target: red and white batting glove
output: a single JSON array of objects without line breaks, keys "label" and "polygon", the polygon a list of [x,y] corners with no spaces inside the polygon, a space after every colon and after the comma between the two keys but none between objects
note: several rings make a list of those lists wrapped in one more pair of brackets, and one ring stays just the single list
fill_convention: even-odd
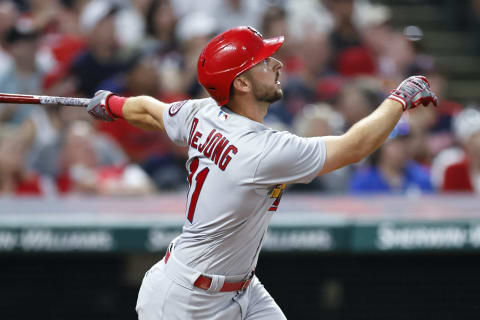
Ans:
[{"label": "red and white batting glove", "polygon": [[87,112],[94,118],[98,120],[109,121],[109,122],[113,121],[117,118],[123,118],[122,109],[126,99],[117,95],[109,91],[103,90],[99,90],[91,100],[87,107]]},{"label": "red and white batting glove", "polygon": [[414,108],[422,104],[426,107],[429,103],[433,103],[436,107],[438,104],[438,100],[436,96],[430,89],[430,85],[427,79],[423,76],[411,76],[402,82],[396,89],[392,90],[388,98],[389,99],[396,101],[402,104],[404,111],[410,109]]}]

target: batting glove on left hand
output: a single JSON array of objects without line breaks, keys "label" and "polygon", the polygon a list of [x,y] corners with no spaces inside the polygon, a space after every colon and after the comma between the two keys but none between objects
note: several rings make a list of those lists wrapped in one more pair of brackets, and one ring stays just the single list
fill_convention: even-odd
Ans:
[{"label": "batting glove on left hand", "polygon": [[111,92],[104,90],[100,90],[95,93],[95,96],[91,100],[87,107],[87,112],[94,118],[98,120],[102,120],[106,121],[111,122],[115,120],[115,118],[110,111],[108,105],[108,98],[115,94]]},{"label": "batting glove on left hand", "polygon": [[433,103],[436,107],[438,104],[438,100],[436,96],[430,89],[430,85],[427,79],[423,76],[411,76],[402,82],[397,88],[393,90],[388,98],[389,99],[396,101],[402,104],[404,111],[410,109],[414,108],[422,104],[426,107],[429,103]]}]

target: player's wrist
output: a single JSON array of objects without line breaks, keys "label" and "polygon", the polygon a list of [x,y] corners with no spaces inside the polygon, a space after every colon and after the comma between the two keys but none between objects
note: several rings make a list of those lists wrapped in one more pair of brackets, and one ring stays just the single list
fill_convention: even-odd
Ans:
[{"label": "player's wrist", "polygon": [[387,99],[400,103],[402,107],[403,111],[407,110],[409,107],[407,100],[408,97],[407,97],[399,91],[397,90],[392,90],[390,94],[387,98]]},{"label": "player's wrist", "polygon": [[110,94],[107,98],[105,105],[108,112],[115,118],[123,118],[123,108],[127,98],[123,97],[114,94]]}]

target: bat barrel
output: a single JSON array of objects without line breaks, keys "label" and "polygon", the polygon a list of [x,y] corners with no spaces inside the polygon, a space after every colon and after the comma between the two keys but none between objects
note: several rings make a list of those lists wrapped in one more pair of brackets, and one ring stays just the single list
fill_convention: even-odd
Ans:
[{"label": "bat barrel", "polygon": [[4,93],[0,94],[0,102],[3,103],[17,103],[36,104],[40,104],[40,99],[39,101],[38,97],[27,95],[7,94],[2,94]]}]

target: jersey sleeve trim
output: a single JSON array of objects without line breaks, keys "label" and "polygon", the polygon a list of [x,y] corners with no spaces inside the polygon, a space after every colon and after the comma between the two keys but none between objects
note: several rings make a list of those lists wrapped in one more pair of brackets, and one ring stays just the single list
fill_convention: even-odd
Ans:
[{"label": "jersey sleeve trim", "polygon": [[163,120],[166,133],[170,140],[176,144],[182,146],[187,146],[188,136],[190,125],[194,117],[202,107],[206,105],[204,99],[199,100],[188,100],[175,102],[169,105],[170,106],[163,111]]}]

